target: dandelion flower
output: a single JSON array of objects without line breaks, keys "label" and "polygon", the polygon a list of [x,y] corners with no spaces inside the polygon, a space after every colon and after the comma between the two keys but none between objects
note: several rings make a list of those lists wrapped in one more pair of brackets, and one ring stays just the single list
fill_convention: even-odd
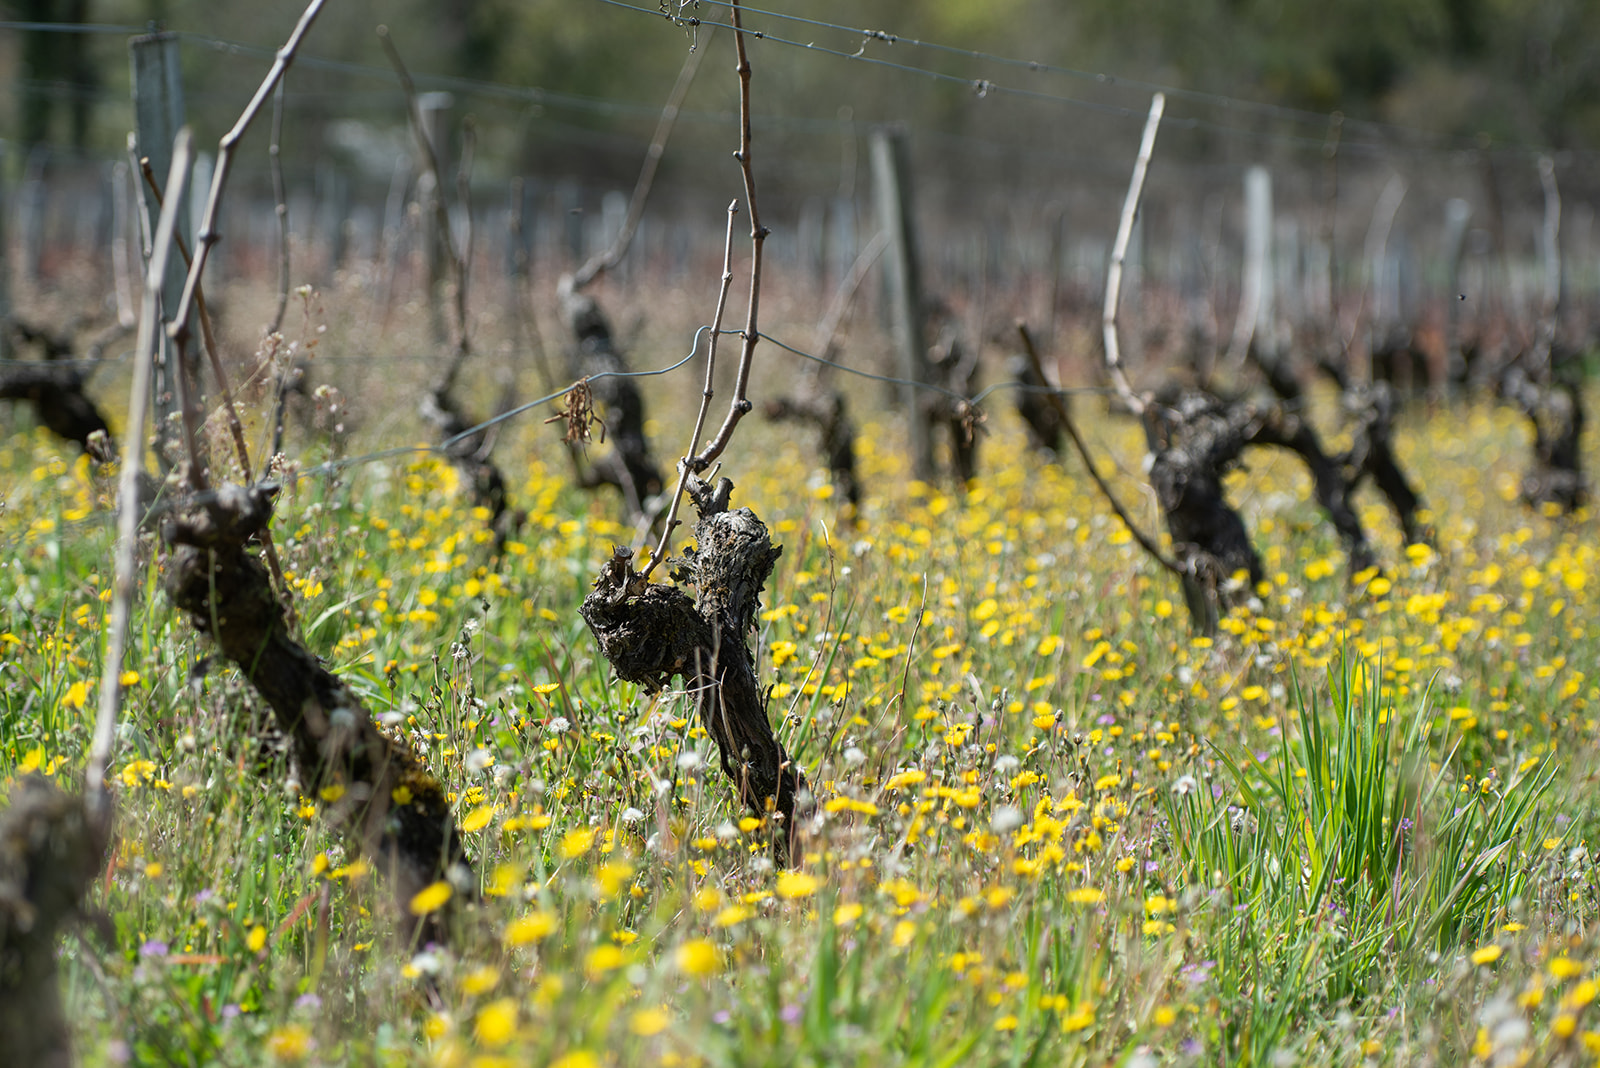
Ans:
[{"label": "dandelion flower", "polygon": [[721,969],[721,953],[715,945],[704,939],[693,939],[679,946],[675,955],[675,961],[679,970],[685,974],[694,977],[703,977],[716,974]]},{"label": "dandelion flower", "polygon": [[813,876],[801,872],[785,871],[778,876],[776,890],[778,896],[787,900],[801,899],[813,895],[820,885],[819,880]]},{"label": "dandelion flower", "polygon": [[668,1026],[670,1019],[667,1012],[662,1007],[652,1007],[637,1011],[633,1015],[630,1022],[630,1028],[634,1034],[644,1037],[648,1037],[661,1033]]},{"label": "dandelion flower", "polygon": [[507,1043],[515,1033],[518,1015],[517,1000],[511,997],[505,997],[496,1000],[481,1008],[476,1017],[474,1027],[477,1039],[485,1046],[497,1048]]},{"label": "dandelion flower", "polygon": [[510,946],[521,946],[540,941],[555,930],[556,920],[552,914],[542,911],[536,911],[508,923],[504,933],[504,942]]},{"label": "dandelion flower", "polygon": [[453,894],[449,882],[438,881],[415,894],[408,903],[411,914],[420,916],[432,913],[443,907]]}]

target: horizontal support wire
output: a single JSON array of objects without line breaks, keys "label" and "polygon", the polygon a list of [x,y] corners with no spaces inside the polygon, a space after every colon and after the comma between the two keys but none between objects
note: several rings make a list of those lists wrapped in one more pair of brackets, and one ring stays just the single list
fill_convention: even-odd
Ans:
[{"label": "horizontal support wire", "polygon": [[[766,15],[812,22],[864,37],[863,46],[853,53],[752,28],[745,32],[760,40],[967,87],[980,98],[993,94],[1061,104],[1143,122],[1146,108],[1105,104],[1062,94],[1003,85],[987,79],[967,77],[866,55],[864,49],[868,40],[903,42],[997,61],[1001,58],[946,46],[930,46],[913,38],[903,38],[885,31],[863,30],[765,11]],[[1341,152],[1374,156],[1451,154],[1482,150],[1476,141],[1457,138],[1454,143],[1427,147],[1414,142],[1422,139],[1445,141],[1444,135],[1417,129],[1344,119],[1345,124],[1386,131],[1405,141],[1341,141]],[[1165,127],[1189,130],[1204,130],[1239,139],[1291,145],[1322,151],[1326,144],[1325,136],[1302,136],[1241,128],[1195,117],[1166,117]],[[1225,101],[1230,109],[1244,111],[1265,107],[1246,100],[1179,89],[1171,90],[1149,83],[1124,82],[1114,77],[1074,71],[1070,68],[1050,68],[1060,73],[1072,73],[1108,85],[1139,85],[1142,91],[1171,92],[1180,97],[1218,105]],[[1550,154],[1550,150],[1535,145],[1495,145],[1497,152],[1532,157]],[[665,19],[660,8],[645,7],[622,0],[592,0],[599,3]],[[700,26],[728,27],[732,24],[709,19],[680,20]],[[1027,60],[1005,59],[1006,64],[1033,69],[1044,68]],[[1568,152],[1570,159],[1600,155],[1592,152]],[[1320,115],[1318,120],[1325,127],[1332,115]],[[704,0],[724,7],[722,0]],[[740,7],[752,15],[759,12]]]},{"label": "horizontal support wire", "polygon": [[[283,473],[293,481],[333,474],[371,463],[408,456],[445,455],[452,446],[483,431],[562,398],[571,390],[570,386],[519,405],[469,427],[437,443],[391,447],[351,457],[345,457]],[[792,354],[861,379],[906,386],[973,406],[1001,390],[1065,396],[1084,395],[1113,395],[1115,391],[1107,387],[1040,387],[1011,379],[993,384],[970,397],[935,384],[914,381],[861,370],[804,350],[762,331],[759,337]],[[606,371],[587,377],[586,382],[607,378],[645,378],[666,375],[690,362],[699,351],[701,338],[710,332],[710,326],[698,327],[690,352],[680,359],[663,367],[642,371]],[[100,513],[83,519],[59,524],[57,529],[84,529],[107,522],[110,515]],[[31,532],[14,537],[3,543],[4,551],[11,552],[34,536]],[[143,521],[168,512],[172,505],[159,498]],[[204,503],[215,491],[188,495],[186,501]],[[257,485],[279,484],[282,478],[262,478]],[[736,328],[720,331],[725,335],[741,335],[742,331]],[[318,356],[319,362],[340,357]]]},{"label": "horizontal support wire", "polygon": [[[758,15],[836,31],[862,38],[863,46],[871,42],[925,49],[1039,73],[1057,74],[1109,87],[1127,88],[1145,95],[1158,91],[1171,98],[1184,99],[1229,110],[1255,114],[1325,128],[1330,116],[1325,113],[1196,90],[1184,89],[1120,76],[1082,70],[1061,65],[1023,59],[917,39],[886,31],[858,28],[799,15],[756,8],[741,4],[741,10],[747,15]],[[1407,137],[1424,137],[1448,141],[1443,135],[1394,124],[1346,117],[1342,120],[1347,128],[1359,128],[1387,135]],[[709,6],[727,8],[731,6],[729,0],[698,0]],[[1474,148],[1476,143],[1461,139],[1459,148]]]},{"label": "horizontal support wire", "polygon": [[[864,47],[870,43],[901,44],[1031,72],[1055,74],[1110,88],[1125,88],[1143,93],[1159,91],[1172,97],[1234,113],[1257,115],[1297,124],[1327,126],[1329,114],[1142,81],[926,41],[888,31],[865,29],[771,10],[743,8],[750,15],[817,27],[860,38],[863,44],[855,53],[747,27],[751,38],[965,87],[980,96],[995,94],[1089,110],[1142,123],[1145,109],[1091,101],[1074,96],[1006,85],[867,55]],[[557,105],[590,112],[654,117],[660,105],[650,102],[629,103],[551,90],[455,76],[418,74],[416,85],[526,105]],[[1340,152],[1373,156],[1427,156],[1484,151],[1477,141],[1415,128],[1343,116],[1344,130],[1367,130],[1382,140],[1341,140]],[[1166,128],[1202,130],[1251,141],[1292,145],[1320,152],[1326,145],[1326,137],[1250,129],[1193,116],[1167,116]],[[111,35],[144,33],[146,28],[122,25],[0,21],[0,31]],[[297,66],[393,83],[390,68],[305,54],[297,58]],[[180,40],[227,54],[263,58],[275,56],[275,49],[187,31],[178,33]],[[1552,154],[1548,147],[1496,141],[1488,150],[1493,155],[1535,156]],[[619,0],[592,1],[664,20],[663,10]],[[837,119],[789,119],[772,120],[781,124],[814,123],[838,130]],[[1567,150],[1555,154],[1564,159],[1600,158],[1600,152]],[[734,122],[732,115],[684,113],[683,118]],[[705,19],[682,19],[695,25],[731,27],[731,23]],[[728,8],[728,0],[701,0],[711,6]]]},{"label": "horizontal support wire", "polygon": [[[900,44],[1033,72],[1061,75],[1112,87],[1162,91],[1197,104],[1294,123],[1327,125],[1327,115],[1215,94],[1156,86],[1143,82],[919,40],[911,37],[740,5],[747,14],[830,30],[861,38],[862,45],[853,53],[746,27],[746,34],[757,40],[880,67],[921,78],[966,86],[980,97],[996,94],[1078,108],[1143,122],[1144,110],[1002,84],[866,55],[870,43]],[[655,116],[660,107],[460,77],[417,75],[418,86],[526,105],[555,105],[590,112]],[[960,404],[976,405],[1001,390],[1058,395],[1110,395],[1115,391],[1104,387],[1056,388],[1009,381],[994,383],[970,397],[939,385],[864,371],[809,352],[762,331],[759,336],[788,353],[862,379],[904,386],[939,395]],[[400,446],[295,469],[285,475],[295,480],[332,474],[382,460],[421,455],[442,455],[459,442],[565,396],[570,386],[502,412],[435,444]],[[1482,151],[1481,146],[1406,127],[1346,119],[1345,129],[1358,128],[1383,137],[1435,142],[1429,145],[1343,139],[1339,151],[1381,155],[1423,155]],[[1212,131],[1230,136],[1324,150],[1326,138],[1245,129],[1196,117],[1168,119],[1169,126]],[[146,28],[122,25],[0,21],[0,31],[133,36]],[[390,68],[301,54],[296,66],[393,83]],[[185,43],[233,55],[270,59],[275,50],[187,31],[178,35]],[[657,370],[601,372],[589,378],[643,378],[670,374],[693,359],[709,326],[699,327],[689,354]],[[837,118],[772,117],[772,124],[837,134]],[[317,362],[434,360],[434,355],[401,353],[381,355],[320,355]],[[662,10],[618,0],[595,1],[662,20]],[[90,367],[125,361],[125,353],[96,360],[56,361],[56,367]],[[721,123],[738,121],[732,114],[683,112],[684,120]],[[1538,151],[1528,146],[1496,144],[1490,154],[1520,154]],[[102,515],[63,525],[70,527],[87,526],[106,519]],[[726,26],[711,19],[682,20],[701,26]],[[1563,158],[1600,157],[1600,153],[1567,152]],[[32,533],[14,537],[7,549],[28,541]],[[711,6],[730,7],[726,0],[700,0]],[[151,511],[161,512],[172,506],[160,499]],[[5,360],[0,367],[39,362]],[[984,143],[963,137],[962,143]]]}]

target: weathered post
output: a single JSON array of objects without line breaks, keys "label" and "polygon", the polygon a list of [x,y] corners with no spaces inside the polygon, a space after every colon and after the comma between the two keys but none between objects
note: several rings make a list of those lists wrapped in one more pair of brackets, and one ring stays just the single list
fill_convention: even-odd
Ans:
[{"label": "weathered post", "polygon": [[36,144],[28,151],[23,180],[19,193],[19,236],[22,246],[21,253],[22,277],[27,284],[36,285],[40,282],[45,239],[45,219],[47,204],[47,184],[46,171],[51,151],[46,144]]},{"label": "weathered post", "polygon": [[1365,379],[1370,380],[1374,374],[1372,352],[1386,346],[1390,334],[1397,322],[1398,302],[1397,286],[1389,285],[1390,280],[1388,244],[1394,221],[1407,190],[1406,181],[1396,172],[1386,183],[1374,208],[1364,246],[1364,257],[1368,266],[1370,312],[1368,318],[1369,341]]},{"label": "weathered post", "polygon": [[4,145],[0,145],[0,359],[11,359],[11,335],[10,324],[12,312],[10,289],[9,257],[3,253],[7,247],[5,223],[9,207],[4,177],[6,172],[6,153]]},{"label": "weathered post", "polygon": [[1446,205],[1443,250],[1445,262],[1448,266],[1448,289],[1445,295],[1447,307],[1447,381],[1466,381],[1466,368],[1461,346],[1461,322],[1464,293],[1462,287],[1462,273],[1466,244],[1465,240],[1472,212],[1469,202],[1460,198],[1451,198]]},{"label": "weathered post", "polygon": [[[196,152],[190,182],[190,188],[204,190],[209,190],[214,171],[215,161],[211,153],[205,152]],[[204,197],[187,197],[189,210],[183,220],[188,234],[199,233],[203,219],[205,206]]]},{"label": "weathered post", "polygon": [[1067,249],[1067,207],[1059,201],[1053,201],[1045,207],[1045,224],[1048,240],[1048,261],[1046,275],[1048,288],[1044,338],[1046,351],[1056,352],[1058,340],[1058,316],[1062,293],[1064,262]]},{"label": "weathered post", "polygon": [[[170,170],[173,142],[184,122],[185,112],[179,57],[179,39],[176,34],[158,33],[131,38],[129,42],[136,130],[137,155],[148,162],[152,174],[165,176]],[[174,350],[165,328],[159,331],[154,398],[157,435],[167,435],[179,394],[171,356]],[[179,312],[185,280],[185,266],[180,256],[169,258],[160,293],[162,324],[171,323]],[[186,247],[193,248],[193,232],[184,202],[176,205],[177,228]],[[147,183],[138,182],[151,220],[160,215],[160,204]],[[168,460],[163,449],[156,450],[165,470]]]},{"label": "weathered post", "polygon": [[[927,382],[925,339],[923,335],[922,302],[904,130],[880,126],[871,135],[871,156],[879,226],[890,235],[886,258],[892,329],[900,364],[899,377],[910,383]],[[931,427],[916,385],[910,384],[900,386],[901,401],[908,415],[913,477],[926,482],[934,479]]]},{"label": "weathered post", "polygon": [[128,241],[130,230],[137,225],[132,215],[129,166],[120,160],[109,168],[112,205],[112,235],[110,245],[114,289],[119,325],[130,329],[137,321],[131,280],[133,272]]},{"label": "weathered post", "polygon": [[1275,218],[1273,225],[1274,242],[1272,254],[1273,268],[1273,315],[1266,328],[1271,330],[1275,346],[1281,350],[1288,348],[1290,328],[1304,319],[1302,275],[1302,241],[1299,223],[1292,215]]},{"label": "weathered post", "polygon": [[1229,353],[1229,362],[1236,366],[1246,358],[1253,343],[1260,354],[1270,360],[1276,356],[1273,322],[1273,280],[1269,265],[1272,237],[1272,197],[1270,172],[1264,167],[1257,165],[1249,168],[1245,176],[1245,255],[1240,303]]}]

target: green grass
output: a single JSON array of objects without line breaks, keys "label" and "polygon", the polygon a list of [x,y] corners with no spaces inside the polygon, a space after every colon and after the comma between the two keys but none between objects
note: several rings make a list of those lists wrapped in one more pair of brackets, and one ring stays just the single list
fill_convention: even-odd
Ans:
[{"label": "green grass", "polygon": [[[1599,884],[1591,863],[1597,684],[1594,522],[1531,516],[1509,499],[1527,444],[1509,412],[1471,405],[1402,428],[1401,453],[1424,487],[1440,548],[1403,551],[1382,507],[1362,498],[1387,569],[1354,585],[1295,465],[1266,457],[1230,483],[1268,565],[1257,610],[1229,616],[1217,641],[1191,640],[1178,590],[1138,552],[1077,471],[1040,465],[996,403],[980,481],[964,497],[911,483],[892,430],[868,424],[860,457],[870,496],[857,529],[840,524],[805,441],[747,422],[725,470],[785,547],[761,617],[761,669],[781,736],[805,767],[821,808],[794,873],[773,870],[763,827],[745,818],[682,694],[645,695],[611,678],[575,609],[613,541],[630,539],[610,499],[573,490],[554,431],[534,419],[506,434],[496,453],[529,520],[499,561],[449,468],[419,455],[295,483],[279,504],[274,530],[297,590],[304,640],[410,740],[451,791],[486,893],[445,950],[397,944],[388,897],[297,788],[256,698],[164,602],[159,551],[148,552],[130,643],[131,685],[115,769],[120,814],[113,858],[90,903],[111,918],[114,942],[67,940],[62,956],[81,1060],[93,1064],[671,1065],[1244,1064],[1593,1062]],[[0,570],[0,778],[37,767],[68,778],[83,766],[108,607],[109,485],[43,435],[26,430],[0,442],[0,538],[14,563]],[[1101,448],[1137,468],[1132,428],[1085,416]],[[359,448],[391,443],[375,402],[352,396]],[[677,439],[662,401],[661,450]]]}]

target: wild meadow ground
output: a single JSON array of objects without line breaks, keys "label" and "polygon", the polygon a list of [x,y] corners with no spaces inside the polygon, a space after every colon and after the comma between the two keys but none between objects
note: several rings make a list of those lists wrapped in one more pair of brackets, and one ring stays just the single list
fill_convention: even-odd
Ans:
[{"label": "wild meadow ground", "polygon": [[[868,498],[854,527],[841,520],[808,432],[745,421],[723,471],[784,548],[760,616],[759,659],[781,739],[806,769],[818,806],[793,869],[773,866],[767,826],[741,810],[685,697],[615,682],[575,609],[614,542],[631,540],[614,496],[576,491],[556,429],[533,417],[511,424],[495,453],[527,518],[499,559],[454,470],[427,452],[290,481],[273,524],[307,641],[447,782],[484,892],[445,948],[396,944],[392,899],[297,787],[260,702],[171,608],[160,588],[161,554],[147,552],[127,666],[114,855],[91,897],[115,934],[68,939],[62,950],[69,1013],[84,1064],[561,1065],[931,1064],[1086,1065],[1594,1063],[1600,1055],[1600,885],[1587,842],[1596,832],[1594,745],[1600,738],[1600,616],[1594,520],[1546,518],[1515,501],[1528,432],[1512,411],[1477,402],[1406,415],[1398,444],[1430,507],[1436,545],[1404,547],[1378,497],[1361,497],[1385,570],[1352,578],[1295,460],[1259,454],[1230,480],[1269,577],[1215,639],[1193,637],[1177,587],[1132,542],[1074,461],[1058,467],[1029,452],[1004,399],[995,398],[977,480],[964,494],[911,481],[894,422],[865,420],[859,454]],[[83,768],[108,617],[111,484],[17,415],[0,447],[0,780],[36,770],[68,780]],[[1089,400],[1079,414],[1141,521],[1157,526],[1139,486],[1135,430]],[[346,452],[423,436],[350,390],[351,412],[366,423]],[[682,449],[680,423],[656,411],[658,453]],[[310,468],[328,446],[303,439],[296,458]]]}]

